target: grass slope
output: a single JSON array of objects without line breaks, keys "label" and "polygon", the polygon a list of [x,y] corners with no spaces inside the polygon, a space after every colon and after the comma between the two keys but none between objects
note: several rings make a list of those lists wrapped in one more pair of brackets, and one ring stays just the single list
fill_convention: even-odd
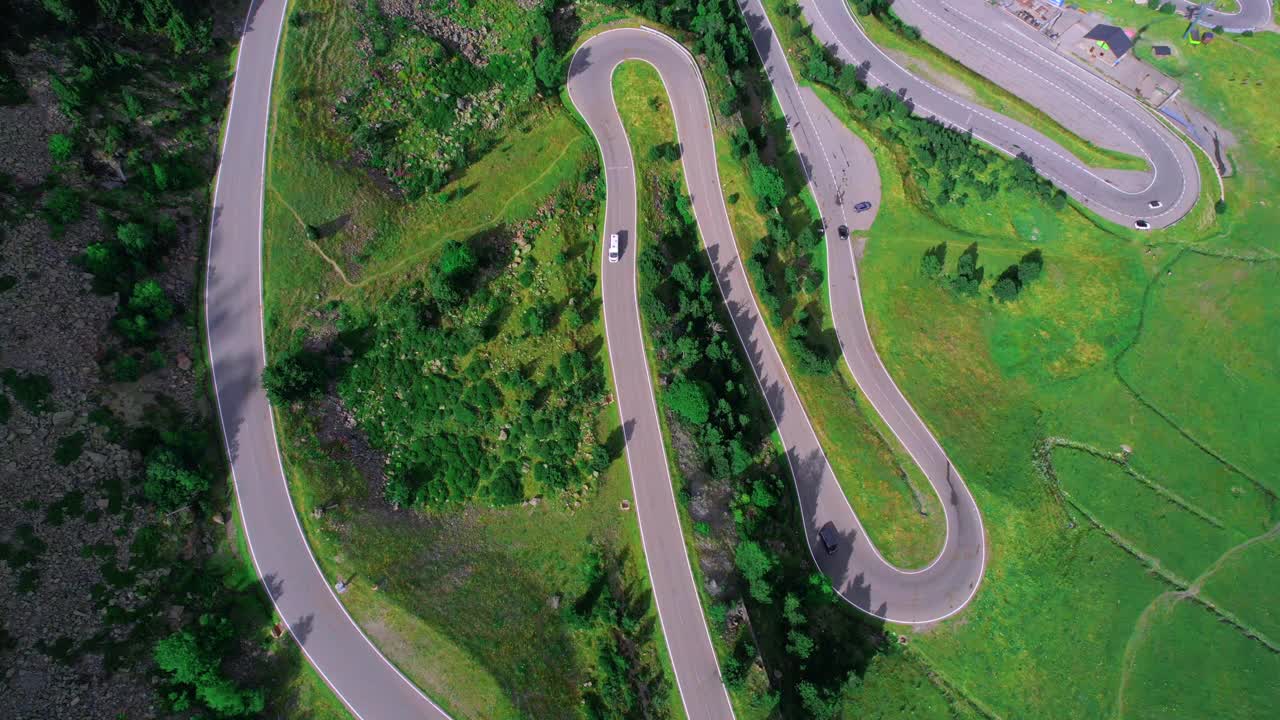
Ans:
[{"label": "grass slope", "polygon": [[[638,185],[642,243],[650,240],[644,228],[658,224],[657,196],[651,187],[682,176],[678,161],[649,157],[648,148],[675,141],[674,123],[660,78],[650,65],[637,62],[620,64],[614,75],[614,91],[636,160],[638,177],[645,179]],[[797,664],[783,647],[786,629],[776,607],[748,605],[749,636],[732,637],[743,629],[725,625],[726,611],[739,603],[720,589],[714,597],[708,590],[710,579],[723,584],[723,577],[709,578],[703,567],[710,564],[714,570],[718,531],[690,532],[685,540],[695,554],[694,566],[716,649],[722,664],[739,655],[744,642],[758,644],[767,666],[786,676],[806,677],[806,662]],[[857,663],[871,662],[861,675],[874,691],[897,694],[909,688],[913,697],[904,704],[917,716],[929,718],[972,717],[964,712],[965,702],[935,680],[917,658],[894,652],[896,645],[885,649],[859,645],[856,634],[839,648],[843,658],[833,662],[811,660],[812,676],[823,675],[822,665],[844,666],[852,658]],[[730,695],[738,718],[809,716],[812,711],[778,703],[778,677],[769,681],[758,663],[753,663],[741,683],[729,683]],[[794,542],[799,520],[789,502],[777,508],[788,533],[790,554],[780,557],[786,574],[803,578],[814,573],[808,555]],[[813,609],[826,633],[847,631],[859,623],[850,623],[850,616],[861,617],[844,603],[828,601],[831,605]],[[743,191],[748,184],[739,164],[722,145],[718,147],[726,195]],[[688,452],[688,438],[681,435],[680,445],[673,444],[671,424],[663,423],[673,462]],[[903,707],[901,696],[889,701],[876,694],[869,702],[876,703],[876,712],[892,713],[894,707]],[[740,212],[743,201],[729,207],[736,233],[754,217]],[[673,467],[673,477],[682,496],[691,484],[679,467]],[[861,678],[840,691],[857,695],[862,687]],[[662,383],[654,383],[662,403],[666,402]],[[684,519],[686,529],[693,524],[687,513]],[[790,488],[782,488],[789,499]]]},{"label": "grass slope", "polygon": [[[1273,129],[1241,98],[1227,99],[1222,82],[1207,83],[1208,69],[1185,73],[1186,92],[1214,112],[1241,138],[1242,173],[1226,183],[1230,213],[1216,222],[1202,208],[1172,231],[1151,236],[1147,247],[1078,211],[1055,213],[1006,198],[964,210],[918,207],[906,191],[890,148],[876,148],[886,198],[869,241],[863,274],[868,316],[886,364],[968,478],[987,522],[992,556],[982,591],[961,617],[913,638],[912,647],[955,688],[1001,717],[1150,717],[1258,716],[1273,700],[1275,654],[1229,619],[1267,635],[1276,592],[1254,582],[1270,565],[1270,540],[1233,550],[1273,529],[1279,519],[1272,487],[1251,470],[1267,459],[1272,444],[1259,437],[1279,396],[1270,375],[1280,325],[1261,296],[1273,267],[1229,256],[1271,257]],[[1011,305],[961,299],[914,274],[923,250],[943,240],[980,243],[982,264],[997,269],[1034,243],[1044,248],[1047,275]],[[1243,38],[1215,45],[1204,60],[1246,66],[1272,82],[1280,48],[1270,38]],[[1217,606],[1211,611],[1194,597],[1176,596],[1150,610],[1156,600],[1220,565],[1197,596]],[[1100,454],[1061,447],[1041,456],[1046,437],[1086,443]],[[863,696],[851,710],[888,698]]]},{"label": "grass slope", "polygon": [[[426,513],[391,512],[349,463],[333,460],[334,448],[315,443],[316,428],[305,414],[278,413],[281,443],[295,503],[324,572],[332,579],[355,577],[343,599],[348,609],[389,659],[455,717],[498,718],[572,716],[578,712],[588,671],[596,666],[596,633],[571,624],[567,612],[590,589],[583,567],[601,545],[613,548],[637,610],[653,619],[635,515],[619,508],[630,493],[615,410],[599,409],[595,435],[609,439],[615,460],[589,493],[544,499],[539,506]],[[356,79],[363,66],[350,41],[357,17],[347,4],[330,0],[307,1],[308,22],[285,30],[274,95],[265,218],[267,346],[278,349],[318,324],[315,310],[337,300],[373,311],[398,288],[421,277],[435,250],[449,239],[465,239],[536,215],[551,192],[575,177],[597,157],[585,130],[555,101],[525,108],[503,139],[439,194],[405,204],[351,161],[352,147],[327,116],[330,100]],[[539,267],[554,268],[558,250],[571,250],[572,262],[593,263],[598,254],[598,231],[552,221],[530,240]],[[516,354],[533,369],[555,360],[564,339],[555,331],[536,344],[488,344],[481,353]],[[509,323],[516,323],[529,298],[513,297]],[[680,716],[677,695],[662,714]],[[667,662],[661,661],[668,687],[675,688]],[[549,270],[551,287],[561,281]],[[598,323],[588,331],[603,336]],[[308,224],[320,232],[308,238]]]}]

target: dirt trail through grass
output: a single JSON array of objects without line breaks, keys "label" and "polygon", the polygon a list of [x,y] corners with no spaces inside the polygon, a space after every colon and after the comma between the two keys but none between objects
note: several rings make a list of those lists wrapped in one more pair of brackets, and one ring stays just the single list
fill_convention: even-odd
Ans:
[{"label": "dirt trail through grass", "polygon": [[[546,165],[542,172],[527,183],[509,194],[505,202],[485,220],[467,227],[458,228],[441,234],[438,241],[442,242],[468,236],[491,227],[503,218],[510,206],[542,181],[557,168],[572,147],[584,138],[579,135],[563,145],[559,153],[553,161]],[[363,287],[372,281],[398,272],[409,264],[421,261],[424,256],[435,251],[434,245],[409,254],[386,269],[368,275],[352,286]]]},{"label": "dirt trail through grass", "polygon": [[[320,246],[308,236],[307,241],[310,248],[320,256],[326,263],[330,265],[344,284],[349,287],[355,287],[338,263],[328,256]],[[307,225],[300,215],[276,188],[270,186],[270,191],[284,207],[286,207],[304,229],[304,232]]]}]

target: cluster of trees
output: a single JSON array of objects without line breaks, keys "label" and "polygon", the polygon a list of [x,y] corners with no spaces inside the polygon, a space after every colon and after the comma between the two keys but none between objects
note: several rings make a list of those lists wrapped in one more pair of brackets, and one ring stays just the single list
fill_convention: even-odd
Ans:
[{"label": "cluster of trees", "polygon": [[[225,12],[242,19],[242,8],[199,0],[42,0],[12,3],[0,27],[0,105],[26,102],[27,93],[8,58],[26,55],[21,66],[42,69],[67,129],[46,139],[53,171],[38,185],[17,188],[6,178],[0,181],[0,223],[8,223],[12,198],[41,213],[55,236],[94,211],[100,231],[83,250],[82,266],[94,275],[96,291],[118,296],[112,348],[103,361],[109,371],[126,369],[122,379],[138,379],[140,356],[163,358],[157,336],[180,311],[180,299],[168,296],[159,280],[168,248],[177,243],[182,218],[195,218],[182,229],[190,233],[203,222],[219,118],[225,109],[227,41],[212,38],[213,20]],[[86,530],[84,534],[106,540],[63,552],[101,560],[99,581],[85,583],[98,620],[36,647],[58,661],[85,669],[87,682],[108,682],[116,672],[146,673],[162,687],[154,705],[159,713],[207,717],[248,717],[273,712],[274,688],[287,686],[286,652],[263,653],[260,642],[271,625],[271,609],[247,563],[210,562],[209,547],[224,540],[224,528],[207,520],[225,501],[209,488],[223,474],[221,446],[176,409],[177,403],[161,395],[149,403],[144,424],[130,425],[100,406],[87,415],[110,443],[145,459],[134,477],[104,477],[96,494],[105,496],[105,506],[86,505],[86,488],[74,488],[46,505],[46,526],[76,520],[90,527],[110,515],[115,534]],[[17,589],[41,603],[39,579],[36,559],[46,546],[30,525],[17,527],[14,546],[0,548],[17,576]],[[48,378],[4,371],[0,375],[10,396],[33,413],[50,411]],[[89,428],[60,438],[53,456],[57,463],[72,463],[84,447]],[[175,608],[184,608],[175,633],[162,619]],[[100,672],[77,661],[89,655]]]},{"label": "cluster of trees", "polygon": [[1040,249],[1034,249],[1023,256],[1018,262],[1007,267],[997,278],[992,288],[994,297],[1002,302],[1014,301],[1026,286],[1040,277],[1043,271],[1043,258]]},{"label": "cluster of trees", "polygon": [[[975,296],[979,293],[985,274],[985,268],[978,264],[978,242],[971,243],[957,259],[954,273],[949,276],[943,276],[947,255],[947,243],[943,242],[926,250],[921,259],[920,273],[923,277],[945,281],[952,290],[961,295]],[[1042,252],[1037,248],[1027,253],[1016,263],[1010,265],[997,277],[992,286],[992,297],[1002,302],[1010,302],[1016,299],[1023,289],[1042,275],[1044,263]]]},{"label": "cluster of trees", "polygon": [[874,16],[892,30],[912,40],[918,40],[921,36],[918,29],[903,22],[892,10],[892,0],[852,0],[852,5],[860,16]]},{"label": "cluster of trees", "polygon": [[713,99],[720,114],[727,117],[733,115],[741,105],[743,73],[748,69],[752,55],[751,38],[735,0],[623,0],[617,4],[642,16],[650,18],[668,26],[687,30],[694,35],[694,52],[703,56],[703,72],[716,77],[727,77],[732,80],[730,84],[716,90],[718,97]]},{"label": "cluster of trees", "polygon": [[[19,13],[6,28],[6,43],[22,53],[38,37],[55,48],[66,68],[50,74],[49,85],[61,112],[70,122],[70,130],[48,137],[47,146],[54,170],[44,184],[41,209],[55,235],[96,207],[102,235],[85,248],[80,262],[94,277],[97,291],[118,295],[118,314],[113,324],[123,341],[123,351],[108,353],[108,370],[120,380],[136,380],[142,372],[146,350],[154,347],[160,331],[178,312],[177,304],[154,278],[179,230],[167,207],[179,215],[191,206],[186,192],[203,186],[210,172],[209,151],[224,93],[215,88],[216,63],[226,58],[214,46],[210,6],[193,0],[104,0],[94,3],[69,0],[41,0],[41,12]],[[164,364],[161,356],[149,358],[145,366]]]},{"label": "cluster of trees", "polygon": [[668,718],[671,688],[667,682],[657,650],[647,587],[640,580],[626,557],[606,547],[599,547],[590,552],[582,565],[586,590],[569,608],[572,626],[594,634],[597,655],[588,689],[584,694],[583,709],[588,720],[603,720],[615,718]]},{"label": "cluster of trees", "polygon": [[166,674],[172,687],[168,696],[171,709],[180,712],[191,710],[197,699],[218,717],[239,717],[256,716],[265,709],[265,695],[261,689],[243,687],[228,676],[220,667],[236,637],[233,626],[226,618],[202,615],[195,626],[175,632],[158,641],[154,649],[154,657],[157,667]]},{"label": "cluster of trees", "polygon": [[[724,534],[743,585],[743,601],[751,618],[749,631],[729,623],[730,607],[716,603],[708,609],[709,622],[723,633],[732,651],[722,656],[722,676],[729,685],[743,688],[759,655],[765,655],[764,666],[782,675],[764,678],[765,688],[754,684],[757,705],[782,708],[782,715],[832,718],[845,684],[854,683],[876,648],[877,630],[836,598],[826,577],[812,572],[804,538],[796,532],[796,511],[784,460],[766,448],[773,427],[711,275],[678,181],[648,179],[645,184],[656,192],[656,203],[645,203],[646,223],[660,237],[640,254],[640,305],[665,385],[659,396],[672,421],[693,440],[697,452],[679,462],[695,461],[706,474],[731,483],[733,527]],[[740,11],[727,2],[672,2],[670,11],[654,8],[655,2],[632,4],[644,15],[704,37],[708,27],[749,40]],[[737,156],[747,162],[752,191],[767,211],[780,207],[787,191],[780,175],[763,162],[751,163],[752,138],[740,132],[734,134]],[[755,284],[767,307],[783,306],[782,293],[805,288],[802,263],[793,263],[793,275],[761,277],[767,260],[763,252],[752,261]],[[727,73],[733,97],[768,96],[768,85],[754,56],[743,52]],[[768,224],[774,254],[802,256],[819,244],[817,238],[784,236],[786,224],[774,220]],[[732,54],[709,51],[702,43],[704,71],[712,75],[720,57],[731,63]],[[781,622],[777,615],[789,594],[800,600],[790,606],[795,623]],[[797,309],[796,324],[811,322]],[[725,117],[743,107],[720,109]],[[699,533],[718,532],[701,524]]]},{"label": "cluster of trees", "polygon": [[316,396],[324,390],[327,380],[325,359],[322,355],[299,348],[283,353],[264,368],[263,379],[264,388],[270,400],[278,405],[285,405],[292,402],[306,400]]},{"label": "cluster of trees", "polygon": [[[793,301],[803,293],[811,293],[821,286],[823,279],[821,267],[814,255],[820,244],[820,223],[814,220],[794,234],[781,212],[788,192],[782,176],[776,169],[762,161],[756,136],[744,128],[738,128],[731,134],[735,156],[746,164],[752,193],[757,201],[757,210],[765,217],[766,235],[756,241],[746,263],[760,301],[769,311],[773,319],[786,328],[786,341],[790,352],[803,372],[817,374],[829,372],[832,362],[829,351],[811,342],[810,316]],[[767,126],[761,125],[760,132],[767,131]],[[788,307],[794,312],[788,319]]]},{"label": "cluster of trees", "polygon": [[197,463],[205,457],[194,456],[192,450],[204,450],[204,447],[197,448],[168,445],[157,446],[147,457],[146,477],[142,484],[142,493],[161,510],[171,511],[187,505],[209,489],[209,474]]},{"label": "cluster of trees", "polygon": [[[505,36],[493,39],[501,51],[487,56],[482,66],[445,46],[402,17],[387,17],[376,2],[367,2],[359,24],[372,49],[367,78],[337,105],[337,116],[371,166],[381,171],[412,200],[443,187],[454,173],[488,146],[503,126],[505,108],[519,107],[531,101],[539,93],[554,94],[565,81],[562,56],[566,48],[558,45],[550,23],[556,0],[541,0],[522,22],[498,25]],[[467,23],[466,8],[449,7],[447,11],[456,19]]]},{"label": "cluster of trees", "polygon": [[650,227],[662,227],[662,240],[645,245],[638,259],[642,281],[640,305],[669,390],[663,394],[664,405],[682,420],[682,425],[696,438],[700,457],[714,477],[725,480],[743,474],[753,462],[753,451],[759,440],[747,431],[750,424],[749,408],[756,404],[754,386],[736,380],[750,375],[741,358],[734,336],[721,315],[722,298],[702,258],[693,221],[685,207],[689,204],[677,182],[662,186],[659,201],[664,209],[661,221]]},{"label": "cluster of trees", "polygon": [[[722,658],[722,676],[732,687],[743,687],[757,656],[768,649],[790,649],[768,656],[764,666],[783,672],[782,680],[770,678],[758,701],[766,706],[782,705],[806,716],[831,717],[842,684],[867,658],[846,652],[849,645],[869,642],[870,630],[848,607],[836,602],[827,579],[811,572],[803,537],[796,534],[795,508],[784,461],[767,448],[773,426],[727,315],[677,182],[646,182],[657,192],[656,203],[645,203],[648,227],[660,228],[661,240],[646,245],[639,258],[641,309],[664,383],[659,398],[672,423],[693,440],[694,452],[679,461],[697,463],[700,471],[730,484],[733,528],[727,535],[748,611],[752,616],[751,632],[728,631],[728,608],[717,604],[708,611],[712,624],[726,632],[732,651]],[[800,601],[787,604],[794,621],[789,628],[775,617],[788,595]],[[705,525],[699,532],[713,532]]]},{"label": "cluster of trees", "polygon": [[990,200],[1001,192],[1020,191],[1043,200],[1059,211],[1066,206],[1066,195],[1036,173],[1029,158],[1024,155],[1011,161],[975,141],[971,135],[947,126],[936,120],[913,116],[911,104],[887,88],[870,88],[863,82],[858,68],[840,63],[828,49],[816,43],[806,28],[800,28],[792,39],[799,45],[804,59],[800,72],[811,81],[826,85],[837,91],[852,112],[884,140],[887,147],[897,148],[910,169],[905,178],[919,189],[921,198],[937,206],[954,205],[962,207],[972,201]]}]

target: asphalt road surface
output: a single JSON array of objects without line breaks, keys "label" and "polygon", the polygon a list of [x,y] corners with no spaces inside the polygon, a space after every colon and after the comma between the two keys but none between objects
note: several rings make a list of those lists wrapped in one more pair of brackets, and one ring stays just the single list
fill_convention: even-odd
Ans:
[{"label": "asphalt road surface", "polygon": [[[569,93],[599,142],[608,189],[605,232],[622,235],[623,262],[601,264],[606,330],[644,545],[661,622],[686,711],[692,719],[732,717],[693,580],[663,446],[635,298],[636,216],[634,171],[630,148],[612,100],[612,70],[625,59],[642,59],[657,67],[672,98],[686,178],[703,241],[733,322],[779,429],[791,465],[811,552],[842,597],[868,613],[897,623],[931,623],[955,613],[974,596],[986,564],[982,520],[972,497],[940,446],[895,385],[875,352],[863,314],[852,248],[833,234],[837,223],[863,229],[873,216],[850,215],[851,202],[879,199],[870,155],[809,93],[797,87],[758,0],[742,5],[823,214],[827,218],[831,305],[845,359],[861,389],[924,472],[943,503],[948,534],[942,552],[925,570],[903,571],[890,565],[876,552],[834,476],[754,301],[731,231],[720,188],[706,94],[695,63],[683,48],[659,33],[625,28],[600,34],[583,45],[570,64]],[[206,296],[208,336],[218,408],[253,560],[275,604],[308,658],[353,712],[360,718],[448,717],[380,655],[346,613],[315,563],[288,495],[268,403],[259,383],[265,357],[261,305],[261,231],[266,132],[272,72],[285,0],[258,0],[250,11],[240,52],[212,218]],[[1105,215],[1120,220],[1145,217],[1158,227],[1175,221],[1194,203],[1199,186],[1193,157],[1182,142],[1145,115],[1136,102],[1006,28],[989,27],[946,1],[931,9],[903,0],[899,13],[916,6],[940,19],[917,22],[930,38],[932,22],[999,46],[1009,57],[1007,71],[1032,73],[1093,108],[1115,108],[1107,120],[1071,120],[1101,145],[1136,148],[1154,168],[1145,186],[1122,174],[1094,173],[1032,129],[958,100],[911,75],[877,50],[863,35],[842,1],[801,0],[817,34],[847,62],[861,63],[869,81],[906,93],[919,112],[969,130],[1007,152],[1030,155],[1038,170]],[[821,551],[816,531],[831,522],[842,540],[832,556]],[[1010,81],[1016,93],[1040,83]],[[1149,199],[1162,199],[1162,212],[1148,211]]]},{"label": "asphalt road surface", "polygon": [[262,307],[262,217],[266,136],[272,76],[286,0],[254,0],[243,33],[213,203],[206,285],[207,333],[218,412],[231,465],[239,507],[254,564],[276,608],[311,663],[356,717],[366,720],[401,718],[449,718],[379,653],[344,610],[319,569],[304,536],[289,495],[276,442],[271,410],[260,381],[265,359]]},{"label": "asphalt road surface", "polygon": [[[1199,24],[1209,28],[1221,26],[1229,32],[1242,32],[1248,30],[1260,30],[1269,26],[1272,18],[1271,0],[1237,0],[1240,8],[1237,12],[1225,12],[1217,10],[1208,10],[1199,18]],[[1177,0],[1178,8],[1184,12],[1200,4]]]},{"label": "asphalt road surface", "polygon": [[956,96],[911,73],[870,42],[844,0],[798,0],[818,40],[832,49],[841,61],[858,67],[869,86],[886,88],[912,103],[914,112],[968,132],[1004,153],[1026,157],[1039,172],[1096,213],[1130,227],[1141,218],[1157,229],[1177,222],[1193,207],[1199,197],[1200,179],[1194,151],[1143,104],[1047,45],[1048,41],[1003,11],[980,0],[897,0],[893,10],[905,21],[919,28],[926,41],[1045,112],[1075,133],[1101,147],[1111,148],[1144,158],[1150,169],[1145,172],[1090,168],[1035,129]]},{"label": "asphalt road surface", "polygon": [[[871,153],[808,89],[799,88],[759,0],[739,3],[775,95],[785,115],[812,192],[826,223],[829,301],[844,360],[862,392],[926,476],[941,502],[946,517],[946,537],[942,551],[924,570],[902,571],[885,561],[870,540],[835,477],[773,345],[759,326],[758,312],[751,301],[751,317],[734,324],[751,329],[749,349],[767,344],[767,352],[749,351],[788,452],[812,554],[843,599],[869,614],[892,622],[918,624],[936,622],[957,612],[974,596],[985,567],[985,538],[980,512],[963,481],[941,447],[892,380],[876,352],[864,315],[853,246],[837,234],[839,225],[849,226],[852,237],[870,225],[872,213],[855,213],[852,205],[865,200],[879,207],[877,172]],[[842,540],[838,552],[828,556],[817,539],[818,528],[833,522]],[[740,268],[728,282],[747,284]]]},{"label": "asphalt road surface", "polygon": [[[607,343],[643,545],[661,626],[687,716],[692,720],[731,718],[733,713],[711,642],[685,544],[656,407],[637,301],[636,260],[638,253],[636,184],[632,152],[613,98],[612,75],[617,65],[627,60],[647,61],[657,69],[668,91],[683,149],[685,172],[693,192],[693,206],[701,230],[732,243],[719,184],[707,100],[699,71],[683,47],[664,35],[645,29],[626,28],[607,31],[588,40],[575,54],[569,68],[568,95],[593,132],[601,153],[607,189],[605,224],[602,239],[602,291]],[[607,262],[608,237],[612,232],[620,235],[621,259],[616,263]]]},{"label": "asphalt road surface", "polygon": [[[942,552],[927,569],[904,572],[886,563],[874,548],[835,478],[755,302],[733,236],[721,190],[706,95],[697,67],[682,47],[657,31],[629,28],[609,31],[586,41],[571,61],[568,85],[570,98],[593,132],[601,151],[607,188],[604,236],[620,234],[623,260],[612,265],[602,256],[602,283],[607,342],[621,414],[640,527],[658,611],[685,708],[690,718],[724,718],[732,715],[707,632],[684,543],[660,430],[636,298],[636,256],[638,251],[637,224],[635,172],[631,149],[613,99],[611,79],[616,65],[627,60],[643,60],[658,69],[669,94],[682,154],[685,177],[702,240],[733,324],[779,430],[793,474],[810,551],[841,597],[869,614],[899,623],[935,622],[959,610],[973,597],[985,567],[985,548],[981,517],[970,493],[936,441],[896,387],[876,355],[862,313],[850,244],[834,241],[835,225],[830,226],[832,303],[846,358],[861,388],[919,464],[941,498],[946,514],[947,538]],[[775,47],[765,44],[763,53],[806,166],[857,160],[857,172],[875,174],[868,151],[825,112],[819,122],[802,112],[800,95]],[[823,210],[834,205],[839,186],[833,172],[824,179],[814,172],[813,184]],[[818,529],[831,522],[841,540],[831,556],[820,548]],[[749,5],[745,9],[759,44],[766,33]],[[832,155],[809,149],[820,140],[832,149]]]}]

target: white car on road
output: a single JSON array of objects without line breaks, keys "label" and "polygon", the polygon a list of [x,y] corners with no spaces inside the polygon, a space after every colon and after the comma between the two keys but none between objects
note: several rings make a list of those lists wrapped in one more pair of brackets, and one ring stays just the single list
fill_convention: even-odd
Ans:
[{"label": "white car on road", "polygon": [[618,262],[620,256],[619,235],[617,232],[610,235],[610,239],[608,257],[610,263],[614,263]]}]

